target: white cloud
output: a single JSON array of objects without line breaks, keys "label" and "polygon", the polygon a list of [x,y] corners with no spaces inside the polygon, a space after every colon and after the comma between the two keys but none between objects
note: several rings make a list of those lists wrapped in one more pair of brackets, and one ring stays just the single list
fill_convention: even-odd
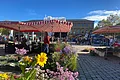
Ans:
[{"label": "white cloud", "polygon": [[116,14],[120,15],[120,10],[117,10],[113,11],[105,11],[104,14],[105,14],[112,15],[110,14],[115,15]]},{"label": "white cloud", "polygon": [[107,18],[108,15],[103,16],[101,15],[94,15],[90,16],[87,16],[82,19],[85,19],[95,21],[99,21],[104,19],[108,19]]},{"label": "white cloud", "polygon": [[115,15],[116,14],[120,16],[120,10],[112,10],[114,11],[110,10],[108,11],[106,10],[98,10],[94,11],[91,11],[87,14],[89,15],[85,17],[82,19],[86,19],[95,21],[99,21],[104,19],[108,19],[106,18],[110,15]]},{"label": "white cloud", "polygon": [[[108,19],[106,18],[110,15],[116,15],[116,14],[120,16],[120,10],[108,10],[110,11],[106,10],[94,10],[96,11],[91,11],[87,14],[89,15],[83,18],[84,19],[95,21],[94,28],[96,26],[98,21],[100,21],[104,19]],[[97,22],[96,23],[96,21],[97,21]]]},{"label": "white cloud", "polygon": [[93,14],[99,14],[99,15],[103,14],[105,10],[95,10],[97,11],[92,11],[87,14],[91,14],[89,15]]},{"label": "white cloud", "polygon": [[112,10],[114,11],[110,10],[112,11],[108,10],[110,11],[104,10],[95,10],[97,11],[92,11],[87,14],[94,15],[111,15],[111,14],[115,15],[116,14],[120,15],[120,10]]}]

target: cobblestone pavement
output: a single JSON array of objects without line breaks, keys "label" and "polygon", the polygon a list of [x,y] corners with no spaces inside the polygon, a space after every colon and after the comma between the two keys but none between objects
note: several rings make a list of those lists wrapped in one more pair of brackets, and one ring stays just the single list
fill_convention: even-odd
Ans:
[{"label": "cobblestone pavement", "polygon": [[79,66],[78,70],[80,74],[79,76],[79,80],[120,80],[120,58],[116,57],[108,57],[108,58],[106,61],[104,58],[97,56],[91,56],[88,54],[84,55],[83,54],[79,55],[78,67]]}]

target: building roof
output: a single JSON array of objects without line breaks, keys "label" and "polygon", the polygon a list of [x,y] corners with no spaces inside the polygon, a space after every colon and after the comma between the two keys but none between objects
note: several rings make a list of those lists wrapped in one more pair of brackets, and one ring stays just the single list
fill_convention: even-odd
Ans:
[{"label": "building roof", "polygon": [[67,19],[67,21],[83,21],[94,22],[94,21],[89,20],[85,19]]},{"label": "building roof", "polygon": [[43,21],[41,20],[29,20],[27,21],[21,21],[24,22],[30,22],[39,21]]},{"label": "building roof", "polygon": [[[71,22],[76,21],[84,21],[93,22],[95,22],[90,20],[84,19],[68,19],[66,20]],[[41,20],[30,20],[28,21],[22,21],[24,22],[28,22],[39,21],[43,21]]]}]

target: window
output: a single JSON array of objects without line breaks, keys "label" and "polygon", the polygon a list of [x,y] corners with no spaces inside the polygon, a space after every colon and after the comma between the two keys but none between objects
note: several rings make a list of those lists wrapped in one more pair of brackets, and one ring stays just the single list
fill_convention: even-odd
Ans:
[{"label": "window", "polygon": [[73,26],[76,26],[76,24],[73,24]]},{"label": "window", "polygon": [[86,24],[86,27],[88,27],[88,24]]},{"label": "window", "polygon": [[84,24],[82,24],[82,27],[84,27]]}]

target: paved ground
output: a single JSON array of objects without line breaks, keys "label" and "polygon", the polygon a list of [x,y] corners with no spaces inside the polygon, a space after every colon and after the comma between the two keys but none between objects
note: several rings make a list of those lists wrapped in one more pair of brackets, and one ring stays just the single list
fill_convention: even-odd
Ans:
[{"label": "paved ground", "polygon": [[83,55],[79,55],[79,60],[78,64],[79,66],[79,70],[78,70],[80,74],[79,79],[82,80],[120,80],[120,58],[114,57],[108,57],[108,60],[105,60],[104,58],[96,56],[91,56],[87,54],[85,55],[81,54]]}]

